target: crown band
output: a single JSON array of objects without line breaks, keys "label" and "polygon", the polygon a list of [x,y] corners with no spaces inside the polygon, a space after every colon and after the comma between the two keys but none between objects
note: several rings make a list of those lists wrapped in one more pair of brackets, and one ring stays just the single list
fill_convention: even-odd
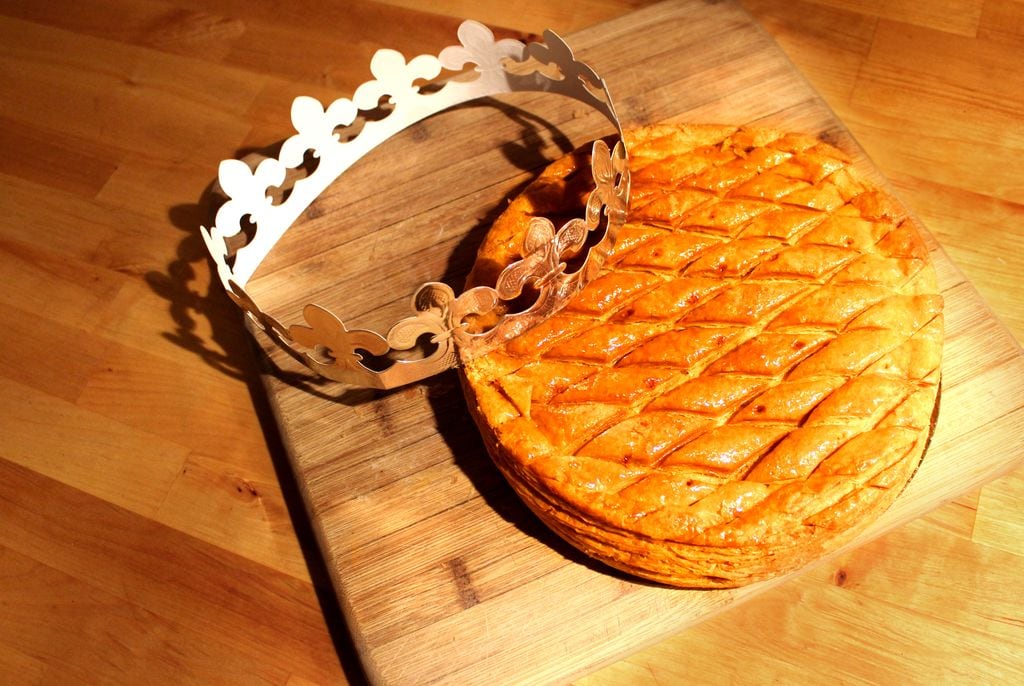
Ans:
[{"label": "crown band", "polygon": [[[576,60],[566,42],[549,30],[544,33],[544,43],[525,44],[511,39],[495,40],[489,28],[468,20],[457,29],[461,45],[444,48],[437,57],[422,54],[407,62],[399,52],[380,49],[371,60],[372,79],[357,88],[351,100],[342,97],[325,108],[313,98],[298,97],[290,113],[297,133],[283,142],[278,159],[264,159],[253,169],[241,160],[224,160],[219,167],[219,183],[228,198],[216,214],[214,227],[200,229],[226,292],[273,341],[321,376],[355,386],[388,389],[429,377],[486,351],[548,318],[589,282],[602,266],[627,215],[630,181],[622,130],[605,82],[587,65]],[[347,329],[341,319],[319,305],[309,304],[303,310],[304,323],[286,327],[262,310],[246,292],[246,284],[286,231],[325,189],[367,153],[408,126],[454,106],[483,97],[519,91],[554,92],[578,100],[601,112],[615,126],[619,141],[611,148],[600,139],[593,144],[591,163],[594,185],[581,218],[573,218],[557,229],[549,219],[533,218],[524,242],[521,259],[502,270],[494,287],[476,286],[457,296],[448,285],[434,281],[422,285],[412,298],[413,315],[394,324],[385,336],[369,330]],[[309,151],[320,161],[315,170],[295,184],[285,202],[275,205],[268,198],[269,189],[283,185],[288,169],[298,169]],[[389,359],[383,369],[367,366],[368,355],[382,358],[415,348],[426,335],[435,349],[416,359]],[[443,69],[458,72],[470,64],[473,69],[430,93],[421,93],[415,79],[436,79]],[[365,123],[350,139],[343,136],[362,113],[376,110],[384,97],[393,107],[385,116]],[[520,296],[525,286],[534,286],[537,300],[521,312],[504,312],[504,305]],[[495,322],[488,330],[469,332],[466,318],[493,313]],[[566,260],[582,252],[588,240],[591,244],[576,272],[567,273]],[[246,233],[245,226],[255,226],[255,232]]]}]

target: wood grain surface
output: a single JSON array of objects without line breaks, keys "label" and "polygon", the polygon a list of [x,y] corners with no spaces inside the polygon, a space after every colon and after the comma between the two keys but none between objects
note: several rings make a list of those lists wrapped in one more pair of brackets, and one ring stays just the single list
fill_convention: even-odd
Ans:
[{"label": "wood grain surface", "polygon": [[[290,133],[287,110],[294,95],[338,98],[366,79],[369,56],[379,47],[396,47],[409,56],[448,45],[460,17],[478,17],[502,35],[529,37],[548,27],[568,35],[641,10],[645,2],[513,3],[441,1],[425,12],[412,2],[291,3],[172,0],[97,0],[87,3],[2,1],[0,5],[0,204],[0,315],[5,329],[0,348],[0,669],[4,683],[305,684],[361,683],[364,677],[259,377],[255,356],[237,314],[211,281],[196,227],[209,219],[210,185],[218,160],[272,145]],[[741,4],[780,45],[1018,341],[1024,338],[1024,192],[1019,160],[1024,144],[1024,5],[1014,0],[951,0],[944,3],[747,0]],[[1019,656],[1024,648],[1024,514],[1024,473],[1018,469],[868,544],[587,676],[578,683],[1011,682],[1024,679]],[[976,419],[987,401],[1014,392],[1017,373],[985,377],[984,394],[955,397],[954,408]],[[967,337],[1002,335],[985,310],[968,308],[958,332]],[[426,478],[404,500],[409,508],[431,507],[441,485]],[[592,639],[626,644],[651,635],[641,622]],[[500,487],[482,466],[464,471],[466,493]],[[977,373],[982,351],[965,347],[964,385]],[[998,450],[1021,455],[1020,420],[1006,439]],[[434,402],[453,411],[459,399],[441,385]],[[580,664],[580,655],[555,655],[552,671]],[[562,563],[561,550],[551,545],[536,563]],[[483,581],[498,582],[509,569],[495,569]],[[479,524],[474,512],[466,511],[467,531]]]}]

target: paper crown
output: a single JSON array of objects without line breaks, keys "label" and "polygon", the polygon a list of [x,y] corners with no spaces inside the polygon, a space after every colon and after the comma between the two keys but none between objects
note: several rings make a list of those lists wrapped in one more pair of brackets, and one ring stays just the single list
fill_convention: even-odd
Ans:
[{"label": "paper crown", "polygon": [[[407,62],[400,52],[379,49],[369,64],[374,79],[359,86],[351,99],[340,98],[325,108],[315,99],[302,96],[293,101],[290,117],[297,132],[283,143],[278,159],[264,159],[254,169],[241,160],[224,160],[219,167],[219,184],[228,198],[217,212],[214,226],[200,229],[225,290],[259,329],[309,368],[327,378],[360,387],[393,388],[434,375],[522,333],[559,310],[596,275],[612,247],[628,207],[630,181],[622,130],[605,82],[587,65],[575,59],[567,43],[551,31],[544,32],[544,42],[525,44],[512,38],[495,41],[491,30],[479,23],[465,20],[458,29],[459,45],[444,48],[437,56],[420,55]],[[411,298],[414,314],[395,323],[385,336],[369,330],[347,328],[337,316],[319,305],[309,304],[303,310],[304,323],[286,327],[262,310],[246,292],[247,282],[292,224],[328,186],[371,150],[410,125],[459,104],[487,96],[518,91],[538,91],[562,94],[596,108],[617,128],[619,141],[611,148],[599,138],[593,145],[591,164],[594,186],[581,217],[570,220],[557,229],[549,219],[534,217],[526,234],[520,260],[503,269],[494,286],[474,287],[457,296],[448,285],[436,282],[424,283]],[[296,182],[285,200],[274,205],[268,193],[285,182],[287,173],[300,167],[309,152],[320,162],[312,173]],[[414,84],[417,79],[436,80],[444,69],[457,74],[429,92]],[[528,287],[537,294],[533,303],[516,313],[507,308]],[[465,324],[473,315],[489,315],[494,323],[484,331],[470,331]],[[394,354],[417,348],[426,337],[432,349],[413,359]],[[391,107],[384,117],[365,118],[360,115],[378,110],[383,101]],[[578,270],[569,273],[566,260],[585,251]]]}]

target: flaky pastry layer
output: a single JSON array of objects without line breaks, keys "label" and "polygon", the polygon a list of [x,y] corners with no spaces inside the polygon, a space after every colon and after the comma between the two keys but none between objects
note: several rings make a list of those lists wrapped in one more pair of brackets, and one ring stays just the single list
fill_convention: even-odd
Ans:
[{"label": "flaky pastry layer", "polygon": [[[887,509],[915,472],[930,436],[939,390],[943,321],[935,274],[920,231],[898,202],[857,175],[843,151],[812,137],[773,130],[712,126],[659,125],[628,132],[633,188],[629,218],[601,275],[556,316],[461,369],[470,408],[496,464],[526,504],[553,530],[583,551],[617,568],[648,579],[683,587],[733,587],[791,571],[845,543]],[[468,285],[486,283],[515,258],[530,217],[575,212],[588,191],[585,159],[579,152],[555,162],[506,209],[484,241]]]}]

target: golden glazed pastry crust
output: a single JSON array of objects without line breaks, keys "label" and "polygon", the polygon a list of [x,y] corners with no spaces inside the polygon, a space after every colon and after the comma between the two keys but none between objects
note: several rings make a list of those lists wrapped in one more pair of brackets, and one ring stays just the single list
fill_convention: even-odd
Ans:
[{"label": "golden glazed pastry crust", "polygon": [[[889,506],[912,476],[924,454],[938,397],[943,330],[942,305],[928,253],[917,226],[897,202],[856,175],[843,152],[810,136],[732,127],[662,125],[628,132],[633,184],[630,214],[604,271],[560,313],[485,356],[465,363],[462,372],[469,405],[494,461],[526,504],[553,530],[589,555],[640,577],[682,587],[738,586],[792,570],[849,540]],[[554,163],[498,219],[481,248],[469,284],[491,283],[501,267],[515,260],[530,216],[573,211],[589,188],[586,159],[578,152]]]}]

